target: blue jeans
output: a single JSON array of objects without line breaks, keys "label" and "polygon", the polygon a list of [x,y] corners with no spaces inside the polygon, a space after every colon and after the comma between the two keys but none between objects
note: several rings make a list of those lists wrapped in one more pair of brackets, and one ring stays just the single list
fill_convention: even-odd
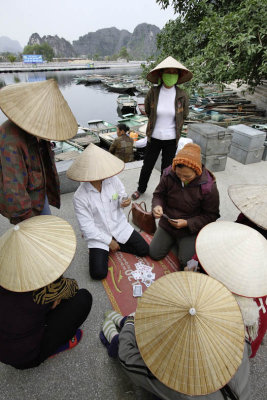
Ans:
[{"label": "blue jeans", "polygon": [[43,209],[40,214],[41,215],[51,215],[51,212],[48,200],[47,195],[45,195],[45,201]]}]

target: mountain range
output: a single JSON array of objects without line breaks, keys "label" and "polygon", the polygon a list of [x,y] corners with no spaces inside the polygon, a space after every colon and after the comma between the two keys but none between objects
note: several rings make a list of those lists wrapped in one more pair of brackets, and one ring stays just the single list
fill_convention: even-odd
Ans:
[{"label": "mountain range", "polygon": [[15,40],[13,40],[6,36],[1,36],[0,39],[0,53],[3,52],[17,53],[22,52],[23,49],[22,48],[19,42]]},{"label": "mountain range", "polygon": [[[39,44],[46,42],[53,48],[56,57],[70,57],[85,56],[91,58],[97,54],[102,57],[118,54],[122,47],[126,47],[128,53],[132,58],[139,59],[143,59],[155,54],[157,51],[156,42],[156,38],[160,30],[157,26],[149,24],[143,23],[136,26],[132,34],[126,30],[120,30],[115,27],[100,29],[95,32],[90,32],[80,37],[72,43],[63,38],[56,36],[47,35],[42,37],[37,33],[33,33],[28,41],[28,45]],[[17,53],[23,51],[19,43],[4,36],[0,38],[0,53],[6,51]]]},{"label": "mountain range", "polygon": [[136,59],[143,59],[155,54],[157,50],[156,45],[156,38],[160,30],[157,26],[149,24],[143,23],[136,26],[132,34],[126,30],[120,30],[115,27],[100,29],[95,32],[90,32],[82,36],[80,36],[78,40],[74,40],[72,44],[63,38],[59,38],[58,36],[46,36],[40,37],[38,33],[31,34],[28,45],[39,44],[46,42],[53,48],[56,57],[68,57],[85,56],[90,58],[97,54],[100,56],[110,56],[119,52],[122,47],[126,47],[127,50],[130,56]]}]

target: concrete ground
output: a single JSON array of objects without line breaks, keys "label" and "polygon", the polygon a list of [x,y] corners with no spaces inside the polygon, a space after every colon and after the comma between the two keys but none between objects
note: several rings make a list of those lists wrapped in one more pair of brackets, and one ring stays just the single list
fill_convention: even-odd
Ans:
[{"label": "concrete ground", "polygon": [[[47,360],[37,368],[23,371],[19,371],[0,363],[0,400],[61,400],[65,399],[74,400],[133,400],[138,398],[144,400],[152,399],[150,395],[134,388],[122,370],[118,362],[110,359],[107,354],[98,337],[103,319],[104,312],[111,307],[110,303],[101,282],[92,281],[88,272],[88,252],[85,244],[81,237],[73,209],[72,202],[73,193],[63,194],[61,210],[53,209],[53,214],[66,219],[73,227],[77,235],[77,249],[75,257],[65,275],[76,279],[80,287],[86,288],[93,294],[93,306],[90,314],[83,327],[84,335],[80,344],[72,350],[58,355],[52,359]],[[215,173],[220,194],[221,204],[221,219],[226,220],[234,220],[239,213],[227,195],[227,189],[230,184],[246,183],[267,184],[267,162],[261,162],[256,164],[244,165],[228,158],[226,171]],[[260,348],[255,359],[250,361],[251,369],[251,381],[252,391],[251,400],[265,400],[267,391],[267,377],[266,373],[267,359],[267,342],[265,337],[265,342]],[[136,168],[123,171],[120,176],[129,195],[136,189],[140,170],[138,162]],[[147,192],[140,198],[150,204],[153,191],[159,180],[159,172],[155,169],[152,174]],[[10,227],[9,221],[0,215],[0,236]]]}]

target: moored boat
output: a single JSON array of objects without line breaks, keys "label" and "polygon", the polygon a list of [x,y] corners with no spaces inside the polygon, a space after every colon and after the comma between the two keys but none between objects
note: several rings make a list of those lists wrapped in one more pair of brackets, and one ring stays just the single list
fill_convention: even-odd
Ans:
[{"label": "moored boat", "polygon": [[135,87],[135,85],[130,83],[106,83],[106,87],[111,91],[121,93],[130,93],[130,94],[134,93]]},{"label": "moored boat", "polygon": [[90,131],[100,133],[116,132],[117,129],[116,126],[106,121],[102,120],[90,120],[89,122],[88,120],[89,129]]},{"label": "moored boat", "polygon": [[125,110],[133,112],[137,111],[136,110],[137,102],[130,95],[124,94],[122,94],[118,96],[117,100],[118,106],[120,109],[125,111]]}]

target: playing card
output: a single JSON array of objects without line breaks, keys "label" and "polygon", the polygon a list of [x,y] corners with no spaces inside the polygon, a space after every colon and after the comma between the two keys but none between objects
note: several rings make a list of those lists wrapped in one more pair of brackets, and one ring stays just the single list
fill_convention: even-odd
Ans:
[{"label": "playing card", "polygon": [[140,271],[136,270],[134,271],[132,271],[131,274],[134,278],[136,280],[138,280],[142,278],[142,273]]},{"label": "playing card", "polygon": [[142,285],[138,284],[137,285],[133,285],[133,296],[136,297],[141,297],[142,295]]}]

